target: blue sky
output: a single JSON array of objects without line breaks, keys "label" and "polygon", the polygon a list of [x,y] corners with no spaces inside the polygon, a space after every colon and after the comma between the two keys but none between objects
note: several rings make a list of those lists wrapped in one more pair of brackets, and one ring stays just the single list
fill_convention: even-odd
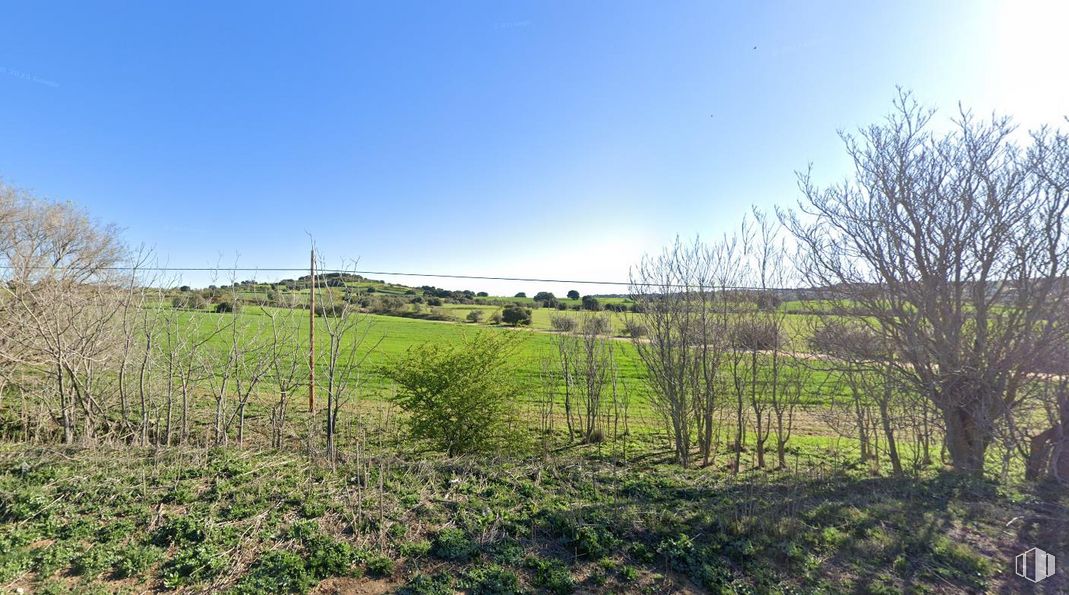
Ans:
[{"label": "blue sky", "polygon": [[[174,265],[304,266],[310,232],[331,265],[359,257],[361,269],[564,278],[626,279],[629,266],[678,234],[715,236],[735,226],[750,205],[792,204],[799,198],[793,172],[813,162],[818,179],[839,180],[847,171],[836,130],[873,122],[886,113],[898,84],[950,116],[959,100],[983,112],[999,108],[1028,126],[1059,122],[1069,108],[1062,39],[1069,12],[1057,2],[540,2],[225,3],[221,2],[12,2],[0,5],[0,177],[44,196],[77,202],[103,221],[119,224],[128,243],[152,246],[162,261]],[[425,283],[503,293],[543,290],[544,286],[428,279]],[[205,284],[205,276],[190,275],[187,282]]]}]

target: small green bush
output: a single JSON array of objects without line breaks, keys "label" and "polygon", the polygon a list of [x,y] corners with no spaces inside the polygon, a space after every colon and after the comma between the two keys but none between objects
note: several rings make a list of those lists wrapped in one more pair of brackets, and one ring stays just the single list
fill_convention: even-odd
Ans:
[{"label": "small green bush", "polygon": [[478,332],[454,344],[429,343],[409,349],[403,357],[392,362],[383,368],[384,375],[400,387],[394,400],[407,415],[406,422],[409,432],[414,438],[428,441],[436,448],[450,455],[488,451],[506,442],[513,435],[509,422],[520,391],[516,379],[513,355],[520,337],[514,334]]},{"label": "small green bush", "polygon": [[467,314],[466,319],[469,322],[474,323],[478,323],[482,321],[484,317],[484,313],[480,310],[472,310]]},{"label": "small green bush", "polygon": [[527,325],[531,324],[532,318],[532,314],[530,309],[521,306],[517,304],[510,304],[505,306],[501,312],[501,321],[510,325]]}]

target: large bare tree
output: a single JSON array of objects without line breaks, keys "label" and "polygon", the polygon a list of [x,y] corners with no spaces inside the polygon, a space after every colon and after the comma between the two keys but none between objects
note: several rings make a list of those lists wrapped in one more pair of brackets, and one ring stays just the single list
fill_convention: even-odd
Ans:
[{"label": "large bare tree", "polygon": [[1022,143],[1009,119],[996,116],[984,121],[963,110],[947,132],[937,132],[932,120],[934,112],[919,105],[908,93],[901,91],[887,120],[841,137],[854,166],[851,177],[837,186],[818,187],[808,172],[799,176],[804,197],[798,210],[781,214],[804,249],[803,269],[809,285],[823,288],[838,311],[856,315],[895,351],[889,364],[900,381],[932,402],[941,413],[947,450],[957,471],[980,475],[995,423],[1020,403],[1028,373],[1026,363],[1050,350],[1065,327],[1054,324],[1052,314],[1066,299],[1069,246],[1065,229],[1069,186],[1065,135],[1048,131],[1035,133]]}]

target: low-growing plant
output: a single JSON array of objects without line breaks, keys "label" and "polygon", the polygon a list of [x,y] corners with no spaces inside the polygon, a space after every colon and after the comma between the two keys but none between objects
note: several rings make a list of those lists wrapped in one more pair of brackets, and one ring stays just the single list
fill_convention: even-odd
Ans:
[{"label": "low-growing plant", "polygon": [[519,579],[515,573],[499,565],[494,564],[473,568],[467,571],[459,582],[459,586],[466,589],[473,595],[509,595],[523,592],[522,591]]},{"label": "low-growing plant", "polygon": [[405,542],[400,544],[399,549],[401,555],[407,558],[420,558],[429,554],[433,545],[427,540],[418,540],[416,541]]},{"label": "low-growing plant", "polygon": [[72,565],[72,573],[89,578],[93,578],[110,569],[113,563],[117,561],[118,556],[115,550],[105,545],[96,545],[87,550],[75,559]]},{"label": "low-growing plant", "polygon": [[548,559],[532,556],[525,561],[525,565],[534,571],[533,581],[534,585],[543,588],[552,593],[559,595],[566,595],[575,591],[575,581],[568,569],[562,562],[554,559]]},{"label": "low-growing plant", "polygon": [[395,562],[388,556],[381,554],[373,554],[367,559],[366,564],[368,574],[377,577],[383,577],[392,575],[395,569]]},{"label": "low-growing plant", "polygon": [[360,570],[356,565],[364,557],[361,552],[348,543],[323,536],[318,536],[308,541],[306,546],[307,554],[306,566],[312,576],[318,579],[340,576],[353,576],[359,574]]},{"label": "low-growing plant", "polygon": [[477,554],[479,547],[459,528],[445,528],[438,532],[434,539],[433,548],[434,555],[445,560],[463,562],[469,560]]},{"label": "low-growing plant", "polygon": [[452,576],[443,572],[432,575],[422,574],[418,574],[411,579],[408,583],[398,591],[399,595],[454,595],[456,591]]},{"label": "low-growing plant", "polygon": [[305,593],[311,587],[312,580],[301,557],[294,553],[282,550],[269,550],[260,557],[252,566],[249,572],[236,589],[240,593]]},{"label": "low-growing plant", "polygon": [[163,585],[169,589],[195,584],[214,577],[220,573],[228,564],[227,560],[216,546],[210,543],[200,543],[179,549],[172,559],[165,563],[161,573]]},{"label": "low-growing plant", "polygon": [[129,578],[138,576],[144,573],[152,566],[162,559],[163,553],[160,548],[150,545],[132,545],[123,549],[114,565],[114,571],[117,578]]}]

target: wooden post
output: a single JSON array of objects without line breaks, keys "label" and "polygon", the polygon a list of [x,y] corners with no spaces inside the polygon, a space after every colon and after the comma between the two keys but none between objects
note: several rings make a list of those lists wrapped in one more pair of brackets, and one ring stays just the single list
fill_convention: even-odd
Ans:
[{"label": "wooden post", "polygon": [[309,390],[308,401],[309,413],[314,412],[315,390],[315,301],[316,276],[315,269],[316,265],[315,260],[315,253],[314,248],[311,250],[310,263],[310,283],[309,316],[310,325],[309,332]]}]

